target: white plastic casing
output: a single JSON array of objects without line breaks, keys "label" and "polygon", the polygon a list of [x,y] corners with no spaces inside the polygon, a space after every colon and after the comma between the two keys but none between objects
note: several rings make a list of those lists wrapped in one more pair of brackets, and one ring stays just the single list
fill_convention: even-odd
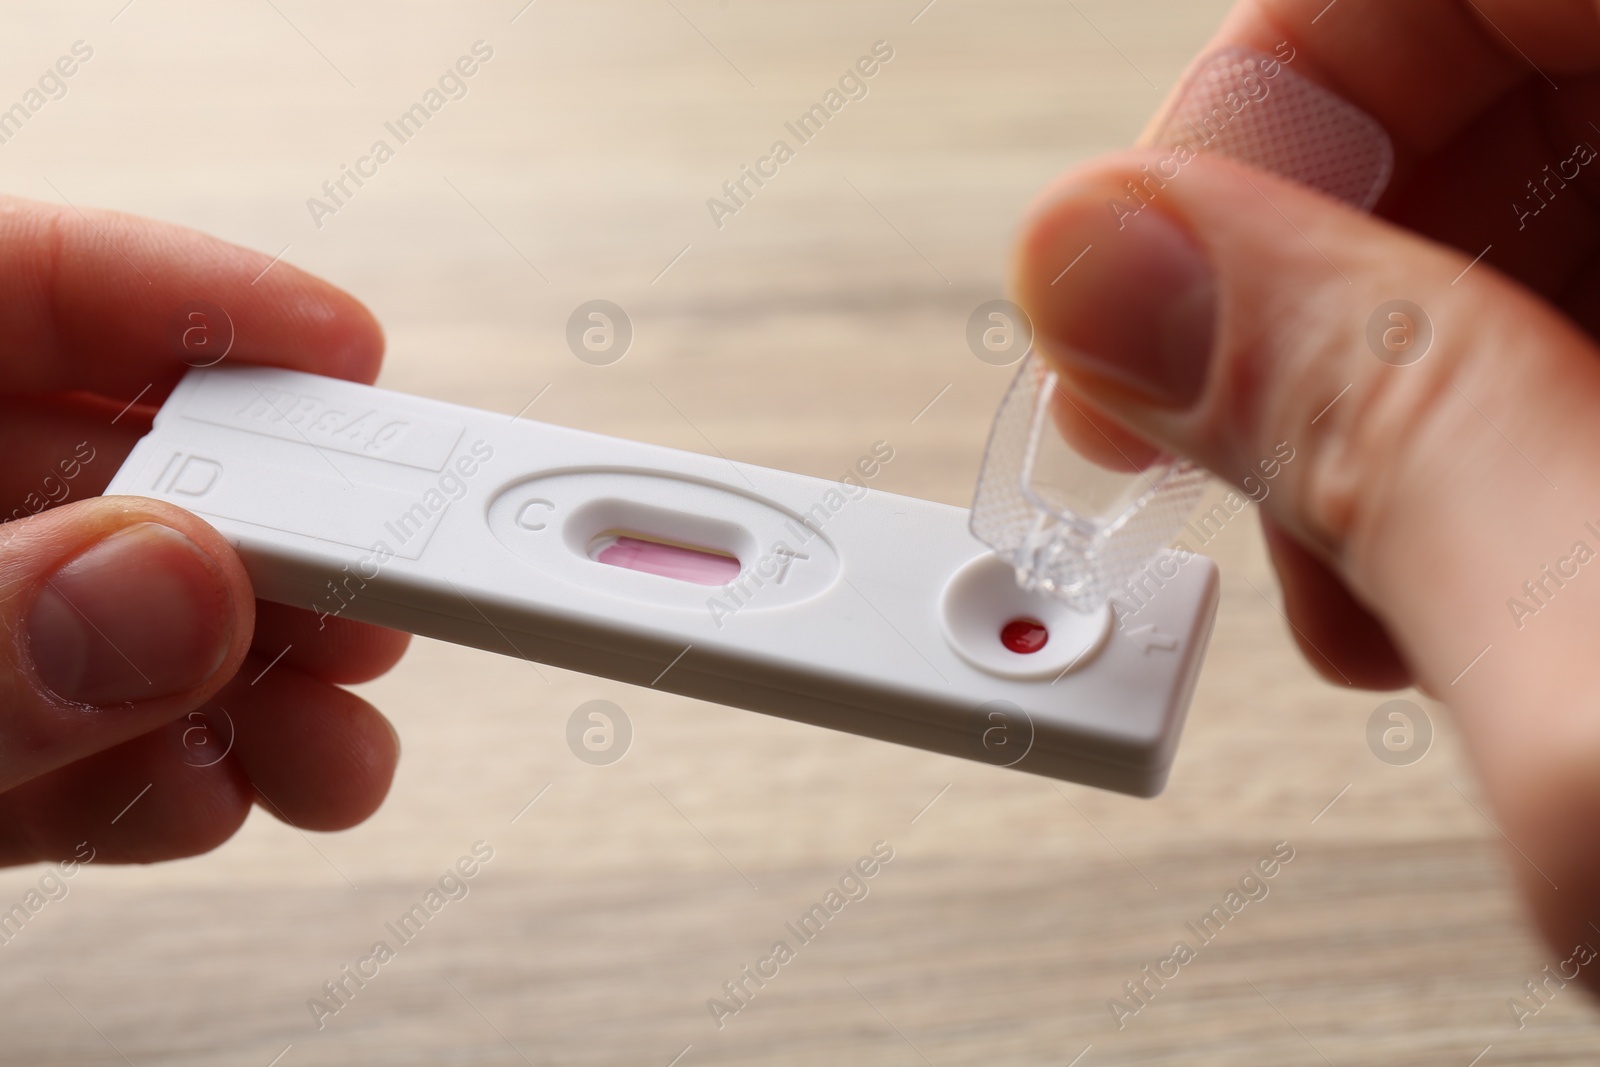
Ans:
[{"label": "white plastic casing", "polygon": [[[204,517],[236,545],[260,598],[800,721],[1138,795],[1155,795],[1165,783],[1213,619],[1217,596],[1216,566],[1203,556],[1163,552],[1126,600],[1087,614],[1018,587],[1010,568],[972,537],[965,509],[452,405],[303,373],[264,368],[220,367],[191,371],[171,395],[106,492],[164,499]],[[707,585],[599,562],[593,545],[619,532],[736,556],[739,576],[726,585]],[[1000,644],[1000,628],[1017,616],[1038,619],[1051,633],[1043,650],[1021,655]]]}]

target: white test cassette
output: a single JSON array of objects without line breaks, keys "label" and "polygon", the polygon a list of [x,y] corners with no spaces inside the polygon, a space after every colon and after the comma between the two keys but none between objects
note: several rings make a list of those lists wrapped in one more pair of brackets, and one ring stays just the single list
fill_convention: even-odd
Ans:
[{"label": "white test cassette", "polygon": [[1128,585],[1126,596],[1087,612],[1018,586],[1014,571],[970,534],[966,509],[561,427],[287,370],[233,366],[193,370],[179,383],[106,491],[171,501],[208,520],[238,549],[260,598],[790,719],[1138,795],[1154,795],[1164,786],[1213,620],[1218,593],[1215,564],[1200,555],[1164,550]]}]

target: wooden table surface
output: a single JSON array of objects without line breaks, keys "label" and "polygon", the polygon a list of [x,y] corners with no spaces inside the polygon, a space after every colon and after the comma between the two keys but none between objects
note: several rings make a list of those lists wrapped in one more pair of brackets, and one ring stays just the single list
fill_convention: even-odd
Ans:
[{"label": "wooden table surface", "polygon": [[[1385,698],[1318,682],[1287,639],[1253,516],[1240,515],[1208,545],[1224,575],[1217,629],[1169,790],[1147,802],[1048,781],[422,640],[390,676],[360,689],[396,722],[406,748],[390,800],[372,821],[344,835],[302,834],[259,812],[216,854],[144,869],[86,868],[0,952],[4,1063],[97,1065],[708,1064],[1593,1064],[1600,1029],[1581,993],[1565,989],[1519,1031],[1506,1004],[1548,962],[1510,887],[1516,855],[1501,844],[1446,713],[1423,700],[1437,736],[1424,760],[1392,767],[1368,750],[1367,719]],[[80,38],[94,57],[0,154],[7,192],[125,209],[206,229],[330,277],[373,306],[389,333],[385,386],[503,411],[593,430],[833,478],[881,438],[896,448],[881,488],[966,504],[990,417],[1011,371],[980,363],[963,339],[968,314],[1002,292],[1008,243],[1030,195],[1067,164],[1129,141],[1224,13],[1223,0],[900,0],[572,0],[320,5],[304,0],[99,0],[9,6],[0,92],[8,101]],[[706,1005],[879,840],[895,854],[855,901],[719,1029]],[[894,50],[868,87],[719,229],[705,204],[880,40]],[[1295,855],[1245,910],[1119,1029],[1107,1006],[1280,841]],[[308,1004],[480,840],[494,858],[319,1029]],[[493,51],[465,87],[319,227],[307,204],[479,40]],[[568,351],[564,324],[577,304],[600,297],[624,307],[637,335],[620,363],[592,367]],[[597,697],[623,707],[635,731],[627,756],[608,767],[581,763],[565,743],[568,714]],[[20,900],[41,869],[0,871],[0,904]]]}]

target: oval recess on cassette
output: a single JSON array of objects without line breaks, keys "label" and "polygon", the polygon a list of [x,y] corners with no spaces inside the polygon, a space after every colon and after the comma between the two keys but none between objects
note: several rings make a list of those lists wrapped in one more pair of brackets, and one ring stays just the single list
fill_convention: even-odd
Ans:
[{"label": "oval recess on cassette", "polygon": [[[795,604],[824,592],[838,577],[841,565],[835,548],[795,512],[750,493],[708,482],[645,471],[578,468],[547,472],[517,481],[499,491],[487,505],[487,520],[494,537],[512,553],[550,577],[621,598],[704,611],[713,599],[712,617],[721,625],[729,616]],[[716,586],[677,574],[678,568],[637,566],[634,553],[621,554],[631,562],[617,563],[619,554],[606,550],[619,542],[663,545],[672,550],[738,560],[737,573],[727,566],[728,582]],[[704,574],[716,569],[689,568]]]}]

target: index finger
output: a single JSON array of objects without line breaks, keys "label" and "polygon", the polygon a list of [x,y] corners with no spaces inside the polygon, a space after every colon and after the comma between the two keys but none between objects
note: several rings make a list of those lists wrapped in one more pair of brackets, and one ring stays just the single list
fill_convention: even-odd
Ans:
[{"label": "index finger", "polygon": [[159,398],[198,358],[173,341],[173,323],[200,302],[222,312],[229,341],[227,360],[278,366],[370,383],[376,377],[383,350],[383,334],[372,314],[350,294],[274,258],[182,227],[113,212],[63,207],[15,198],[0,198],[0,367],[0,389],[12,393],[87,391],[127,400],[146,390],[145,402]]},{"label": "index finger", "polygon": [[1381,123],[1394,140],[1400,168],[1447,145],[1491,104],[1524,80],[1553,89],[1561,76],[1585,72],[1600,66],[1600,11],[1591,0],[1298,0],[1241,0],[1205,52],[1232,45],[1270,54],[1285,41],[1295,51],[1294,70],[1349,100]]}]

